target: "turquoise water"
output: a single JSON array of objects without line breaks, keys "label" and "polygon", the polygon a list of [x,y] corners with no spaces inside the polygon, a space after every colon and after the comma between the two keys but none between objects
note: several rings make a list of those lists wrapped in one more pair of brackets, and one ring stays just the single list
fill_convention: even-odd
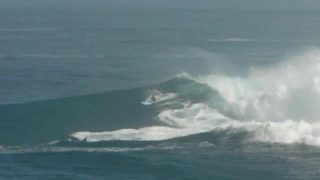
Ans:
[{"label": "turquoise water", "polygon": [[[233,10],[159,9],[95,7],[70,8],[56,7],[8,8],[0,10],[0,31],[0,179],[7,179],[292,179],[319,179],[318,159],[320,140],[318,117],[320,105],[319,83],[320,39],[317,18],[320,14],[316,11]],[[148,100],[154,95],[157,100],[152,106],[142,106],[139,102]]]}]

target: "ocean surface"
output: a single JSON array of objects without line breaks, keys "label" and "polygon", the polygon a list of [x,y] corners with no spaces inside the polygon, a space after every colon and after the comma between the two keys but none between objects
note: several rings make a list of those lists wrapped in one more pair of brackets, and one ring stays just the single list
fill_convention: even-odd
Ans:
[{"label": "ocean surface", "polygon": [[[272,180],[281,179],[320,179],[320,11],[292,10],[232,10],[161,8],[126,8],[102,6],[98,7],[31,7],[25,8],[13,7],[0,9],[0,179],[76,179],[95,180],[114,179],[155,180],[174,179]],[[148,100],[153,96],[157,99],[151,106],[144,106],[139,103]]]}]

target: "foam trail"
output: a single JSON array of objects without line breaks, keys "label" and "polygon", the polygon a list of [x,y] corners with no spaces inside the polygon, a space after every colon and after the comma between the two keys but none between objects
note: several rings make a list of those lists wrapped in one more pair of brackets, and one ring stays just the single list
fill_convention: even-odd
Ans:
[{"label": "foam trail", "polygon": [[116,131],[104,132],[77,132],[72,134],[72,136],[81,139],[87,138],[87,141],[97,141],[120,140],[145,140],[143,141],[152,140],[163,140],[178,137],[190,135],[210,131],[220,126],[220,128],[225,128],[229,126],[229,120],[214,110],[211,109],[204,104],[196,104],[183,109],[173,110],[166,110],[160,113],[157,118],[161,121],[169,125],[169,127],[163,126],[155,126],[137,129],[121,129]]}]

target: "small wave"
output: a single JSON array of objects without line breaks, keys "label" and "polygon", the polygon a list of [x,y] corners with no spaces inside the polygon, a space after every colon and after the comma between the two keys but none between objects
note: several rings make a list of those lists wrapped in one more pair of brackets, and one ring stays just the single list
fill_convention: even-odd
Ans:
[{"label": "small wave", "polygon": [[8,59],[8,56],[11,60],[12,58],[10,57],[27,57],[44,58],[84,58],[93,57],[102,58],[105,56],[103,55],[90,55],[74,54],[30,54],[20,53],[22,54],[12,55],[4,54],[0,54],[1,57],[2,55],[1,59]]},{"label": "small wave", "polygon": [[28,32],[43,31],[56,31],[60,29],[54,28],[0,28],[0,31],[5,32]]},{"label": "small wave", "polygon": [[75,146],[63,146],[50,144],[49,146],[45,145],[29,147],[15,146],[5,146],[0,148],[0,154],[13,154],[36,153],[53,153],[76,152],[129,152],[157,150],[176,150],[188,148],[195,148],[193,147],[202,148],[213,148],[216,146],[210,142],[203,141],[195,143],[160,143],[156,144],[152,143],[144,143],[143,145],[135,147],[129,145],[133,143],[120,143],[124,146],[118,147],[108,147],[104,146],[100,147],[95,147],[91,144],[82,144],[82,146]]},{"label": "small wave", "polygon": [[208,41],[213,42],[255,42],[259,40],[254,39],[237,38],[227,38],[225,39],[208,39]]},{"label": "small wave", "polygon": [[[247,43],[252,42],[284,42],[284,40],[276,39],[255,39],[239,38],[230,38],[220,39],[216,39],[212,38],[214,39],[209,39],[206,41],[211,42],[249,42]],[[299,42],[296,40],[285,40],[288,42]]]}]

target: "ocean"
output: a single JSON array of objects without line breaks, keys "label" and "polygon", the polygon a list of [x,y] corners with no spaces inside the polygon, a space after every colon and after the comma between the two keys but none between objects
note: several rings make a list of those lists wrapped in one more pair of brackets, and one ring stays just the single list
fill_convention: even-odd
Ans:
[{"label": "ocean", "polygon": [[[319,10],[239,10],[183,8],[153,8],[93,6],[83,7],[38,6],[22,8],[12,6],[0,9],[0,179],[92,179],[96,180],[113,179],[158,179],[221,179],[225,180],[286,179],[320,179],[320,114],[320,37]],[[157,99],[152,105],[146,106],[139,104],[153,96]]]}]

